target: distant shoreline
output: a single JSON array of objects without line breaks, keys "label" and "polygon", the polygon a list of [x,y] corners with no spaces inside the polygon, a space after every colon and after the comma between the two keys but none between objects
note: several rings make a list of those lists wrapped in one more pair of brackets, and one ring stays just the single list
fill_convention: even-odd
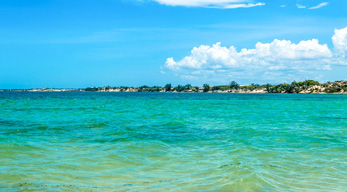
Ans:
[{"label": "distant shoreline", "polygon": [[75,91],[69,90],[71,91],[62,91],[59,89],[57,89],[53,91],[32,91],[28,89],[15,90],[11,89],[2,89],[1,91],[0,89],[0,93],[7,92],[21,92],[40,93],[63,93],[61,92],[80,93],[175,93],[179,94],[184,93],[189,93],[193,94],[200,93],[204,93],[208,94],[211,93],[226,94],[230,93],[228,94],[299,94],[303,95],[307,94],[316,95],[347,95],[347,92],[341,93],[327,93],[323,92],[317,93],[279,93],[259,92],[242,92],[244,91],[236,92],[215,92],[211,91],[205,92],[150,92],[150,91],[134,92],[136,91],[132,92],[128,91],[124,92],[106,91]]},{"label": "distant shoreline", "polygon": [[239,85],[237,82],[233,81],[228,85],[224,85],[210,86],[208,84],[204,84],[202,87],[192,86],[188,84],[184,86],[179,84],[177,87],[172,87],[171,84],[167,84],[163,87],[157,86],[150,87],[145,85],[140,87],[125,87],[127,86],[115,87],[108,86],[102,87],[74,88],[43,88],[21,89],[0,89],[0,92],[159,92],[182,93],[250,93],[277,93],[300,94],[347,94],[347,81],[341,81],[329,82],[322,84],[316,81],[312,80],[308,80],[301,82],[295,82],[295,81],[290,84],[281,84],[273,85],[269,84],[261,85],[257,84],[245,85]]}]

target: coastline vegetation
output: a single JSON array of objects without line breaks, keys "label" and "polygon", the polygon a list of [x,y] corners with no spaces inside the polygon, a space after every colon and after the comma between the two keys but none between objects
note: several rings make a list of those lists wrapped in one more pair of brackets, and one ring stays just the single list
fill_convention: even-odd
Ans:
[{"label": "coastline vegetation", "polygon": [[173,86],[169,83],[164,86],[149,86],[145,85],[138,87],[119,86],[119,87],[106,86],[104,87],[90,87],[83,89],[59,89],[51,88],[29,89],[0,89],[0,91],[30,91],[34,92],[36,91],[55,92],[64,91],[87,92],[195,92],[230,93],[277,93],[300,94],[318,94],[322,93],[331,94],[347,94],[347,81],[339,81],[322,83],[322,84],[317,81],[313,80],[305,80],[305,81],[277,84],[261,84],[263,85],[253,83],[249,85],[240,85],[237,81],[232,81],[227,85],[215,85],[211,86],[207,83],[202,85],[202,87],[194,86],[190,84]]},{"label": "coastline vegetation", "polygon": [[215,85],[211,86],[208,84],[203,84],[202,87],[194,86],[190,84],[173,86],[169,83],[162,87],[160,86],[153,86],[151,87],[146,85],[138,87],[109,87],[111,86],[103,87],[96,87],[86,88],[85,91],[97,91],[101,92],[105,91],[116,92],[204,92],[227,93],[275,93],[302,94],[327,93],[331,94],[334,93],[347,94],[347,81],[343,81],[327,82],[322,84],[317,81],[313,80],[306,80],[298,82],[294,81],[291,83],[285,83],[273,85],[271,84],[264,84],[262,85],[253,83],[249,85],[241,85],[235,81],[231,81],[229,85]]}]

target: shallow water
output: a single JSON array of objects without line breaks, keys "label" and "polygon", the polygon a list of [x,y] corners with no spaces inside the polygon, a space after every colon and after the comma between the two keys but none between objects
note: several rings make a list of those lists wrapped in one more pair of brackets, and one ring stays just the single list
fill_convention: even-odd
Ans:
[{"label": "shallow water", "polygon": [[0,96],[0,191],[195,191],[347,191],[347,95],[298,95],[276,94],[221,94],[187,93],[77,93],[70,92],[56,93],[26,93],[2,92]]}]

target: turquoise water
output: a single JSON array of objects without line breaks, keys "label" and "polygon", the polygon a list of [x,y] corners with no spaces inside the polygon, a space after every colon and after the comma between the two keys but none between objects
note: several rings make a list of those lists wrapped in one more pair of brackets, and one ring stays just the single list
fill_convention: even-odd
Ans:
[{"label": "turquoise water", "polygon": [[0,93],[0,191],[232,191],[347,191],[347,95],[302,95],[268,94],[144,93],[15,93]]}]

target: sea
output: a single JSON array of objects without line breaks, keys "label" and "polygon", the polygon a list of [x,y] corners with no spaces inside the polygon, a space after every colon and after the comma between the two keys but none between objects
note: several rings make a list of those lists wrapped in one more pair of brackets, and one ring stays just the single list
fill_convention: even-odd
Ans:
[{"label": "sea", "polygon": [[294,191],[347,191],[347,95],[264,94],[210,93],[112,93],[88,92],[0,92],[0,191],[182,191]]}]

